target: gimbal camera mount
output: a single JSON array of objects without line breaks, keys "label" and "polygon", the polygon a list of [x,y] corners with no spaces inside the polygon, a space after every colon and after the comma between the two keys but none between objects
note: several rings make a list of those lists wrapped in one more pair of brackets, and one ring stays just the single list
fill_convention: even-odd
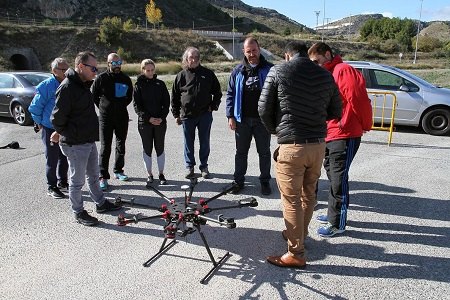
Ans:
[{"label": "gimbal camera mount", "polygon": [[[176,236],[184,237],[197,231],[200,235],[213,266],[213,267],[200,282],[204,284],[222,264],[229,255],[228,251],[220,260],[216,261],[201,229],[201,225],[205,225],[209,221],[231,229],[235,228],[236,224],[233,218],[227,218],[222,215],[218,215],[216,219],[205,216],[208,212],[235,208],[250,207],[255,207],[259,205],[255,198],[251,197],[236,201],[232,201],[236,204],[221,207],[211,208],[208,204],[212,201],[228,193],[237,188],[237,184],[233,183],[228,186],[221,192],[206,200],[200,198],[198,202],[192,202],[192,195],[195,187],[198,182],[197,178],[192,178],[189,185],[184,185],[180,188],[185,192],[184,203],[177,202],[173,199],[170,199],[153,186],[147,186],[163,199],[167,202],[158,207],[144,204],[139,204],[134,202],[134,198],[128,201],[118,197],[115,200],[115,204],[156,210],[162,213],[152,216],[135,215],[131,218],[127,218],[123,215],[119,215],[117,225],[124,226],[131,223],[137,223],[141,221],[149,221],[155,219],[161,219],[165,220],[164,231],[165,237],[158,252],[142,265],[147,268],[167,250],[176,243]],[[166,245],[169,239],[172,240]]]}]

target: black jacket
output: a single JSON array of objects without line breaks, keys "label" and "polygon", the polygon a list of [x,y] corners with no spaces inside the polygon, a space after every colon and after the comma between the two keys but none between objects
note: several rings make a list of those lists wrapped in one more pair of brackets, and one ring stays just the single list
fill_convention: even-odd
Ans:
[{"label": "black jacket", "polygon": [[60,135],[60,144],[72,145],[96,142],[99,138],[99,124],[91,92],[89,89],[89,83],[84,83],[73,69],[68,69],[66,77],[59,86],[56,92],[56,102],[50,119],[55,129]]},{"label": "black jacket", "polygon": [[164,82],[156,78],[156,74],[152,79],[148,79],[145,75],[140,75],[137,79],[133,92],[134,108],[138,116],[139,125],[148,124],[151,117],[163,119],[164,124],[166,122],[166,118],[169,112],[170,100],[170,96],[168,91]]},{"label": "black jacket", "polygon": [[268,73],[258,104],[258,111],[263,123],[269,132],[277,135],[279,144],[295,142],[310,138],[325,138],[327,133],[326,120],[340,118],[342,111],[342,103],[338,89],[331,74],[307,58],[298,56],[298,55],[289,61],[273,67]]},{"label": "black jacket", "polygon": [[194,69],[184,69],[178,73],[173,84],[172,93],[172,99],[171,103],[172,109],[172,113],[175,118],[180,117],[183,119],[188,118],[194,118],[208,111],[209,109],[217,111],[221,101],[222,94],[220,84],[214,72],[200,65]]},{"label": "black jacket", "polygon": [[121,72],[116,74],[107,70],[97,76],[91,88],[95,104],[99,109],[100,116],[108,118],[109,117],[119,120],[128,120],[128,115],[127,106],[131,103],[133,90],[132,82],[129,76]]}]

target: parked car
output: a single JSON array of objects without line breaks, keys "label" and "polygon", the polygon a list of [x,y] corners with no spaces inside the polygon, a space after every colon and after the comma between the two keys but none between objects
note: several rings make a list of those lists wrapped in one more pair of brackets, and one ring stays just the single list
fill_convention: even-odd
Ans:
[{"label": "parked car", "polygon": [[28,109],[29,106],[35,94],[35,88],[39,83],[52,76],[52,74],[43,72],[19,71],[15,72],[0,72],[0,116],[13,117],[15,122],[20,125],[30,125],[33,121]]},{"label": "parked car", "polygon": [[[397,106],[393,125],[421,126],[426,133],[433,135],[448,135],[450,132],[450,89],[439,87],[432,84],[408,72],[391,66],[361,61],[347,61],[350,65],[362,72],[366,81],[366,87],[370,97],[376,103],[374,120],[378,123],[382,121],[381,108],[383,95],[375,94],[372,92],[391,92],[395,94],[397,99]],[[388,95],[383,121],[389,125],[392,108],[392,96]]]}]

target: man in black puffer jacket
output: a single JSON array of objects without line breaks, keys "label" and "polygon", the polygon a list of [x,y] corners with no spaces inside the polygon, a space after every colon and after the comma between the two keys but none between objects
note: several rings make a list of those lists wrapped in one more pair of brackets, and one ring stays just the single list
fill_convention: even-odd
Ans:
[{"label": "man in black puffer jacket", "polygon": [[308,232],[308,226],[311,219],[316,201],[316,186],[320,173],[325,150],[325,138],[327,133],[326,120],[340,118],[342,109],[339,91],[332,76],[308,59],[306,45],[299,42],[290,42],[286,47],[285,54],[286,62],[273,67],[267,76],[258,104],[258,111],[263,123],[269,132],[277,136],[279,145],[274,154],[277,181],[284,207],[283,213],[286,229],[281,233],[288,242],[288,252],[281,256],[271,256],[267,258],[268,262],[281,267],[289,267],[304,268],[306,264],[304,245],[304,239]]}]

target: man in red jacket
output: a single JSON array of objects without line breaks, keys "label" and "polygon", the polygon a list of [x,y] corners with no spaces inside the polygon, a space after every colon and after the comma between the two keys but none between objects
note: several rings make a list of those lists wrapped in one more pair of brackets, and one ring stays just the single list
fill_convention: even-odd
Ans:
[{"label": "man in red jacket", "polygon": [[309,58],[332,73],[341,95],[342,102],[342,118],[327,121],[327,131],[324,167],[330,182],[330,190],[328,200],[328,210],[327,215],[319,215],[316,220],[327,225],[318,228],[318,234],[323,237],[330,237],[345,231],[347,220],[347,212],[349,204],[349,194],[348,175],[351,163],[358,150],[363,133],[370,130],[372,126],[372,106],[366,90],[365,81],[361,73],[349,65],[343,62],[339,55],[333,55],[332,50],[327,44],[320,42],[313,45],[308,51]]}]

